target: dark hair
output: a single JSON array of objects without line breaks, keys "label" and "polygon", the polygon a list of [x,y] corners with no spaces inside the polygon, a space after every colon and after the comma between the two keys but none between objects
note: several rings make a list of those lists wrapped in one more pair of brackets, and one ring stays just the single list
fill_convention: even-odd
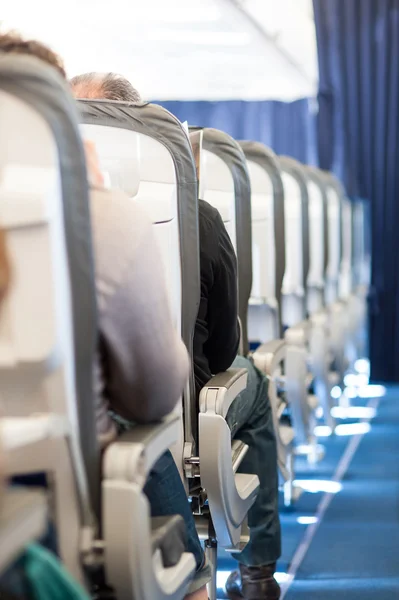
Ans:
[{"label": "dark hair", "polygon": [[[104,99],[116,101],[120,101],[133,103],[137,103],[141,101],[140,95],[128,80],[122,76],[111,72],[103,74],[92,72],[76,76],[71,79],[70,83],[73,88],[77,88],[81,86],[84,89],[93,87],[93,90],[98,91],[101,97],[96,99]],[[95,98],[91,93],[90,98]]]},{"label": "dark hair", "polygon": [[33,56],[45,62],[56,69],[66,79],[66,74],[63,62],[59,56],[49,48],[40,42],[33,40],[25,40],[18,34],[13,32],[3,33],[5,34],[0,33],[0,55],[8,53]]}]

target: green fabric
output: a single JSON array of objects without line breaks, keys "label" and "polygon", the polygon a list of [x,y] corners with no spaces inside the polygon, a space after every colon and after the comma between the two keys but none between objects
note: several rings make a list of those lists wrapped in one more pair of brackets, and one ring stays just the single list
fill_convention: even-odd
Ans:
[{"label": "green fabric", "polygon": [[26,548],[24,564],[26,576],[32,593],[33,600],[89,600],[89,596],[85,590],[77,583],[53,554],[41,546],[36,544],[31,544]]}]

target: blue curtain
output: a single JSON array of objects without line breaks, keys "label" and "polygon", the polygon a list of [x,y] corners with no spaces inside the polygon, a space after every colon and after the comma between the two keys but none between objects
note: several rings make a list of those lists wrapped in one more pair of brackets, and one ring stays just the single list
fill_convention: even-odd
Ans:
[{"label": "blue curtain", "polygon": [[396,383],[399,379],[399,194],[399,0],[314,0],[320,76],[318,128],[318,151],[321,168],[334,170],[344,181],[349,195],[364,198],[370,202],[372,259],[372,285],[370,299],[370,354],[373,379]]},{"label": "blue curtain", "polygon": [[269,146],[278,154],[285,154],[293,157],[304,163],[316,164],[316,123],[315,114],[312,110],[312,101],[305,99],[290,103],[271,101],[242,101],[238,100],[220,101],[154,101],[160,104],[183,121],[187,121],[189,125],[211,127],[223,130],[239,140],[245,139],[262,142]]}]

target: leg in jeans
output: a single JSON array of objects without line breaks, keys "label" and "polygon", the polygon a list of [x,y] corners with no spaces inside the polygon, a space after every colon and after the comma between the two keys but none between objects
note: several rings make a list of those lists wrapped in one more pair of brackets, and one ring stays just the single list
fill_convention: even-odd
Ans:
[{"label": "leg in jeans", "polygon": [[242,441],[248,445],[249,449],[240,467],[240,472],[258,475],[260,482],[259,492],[256,500],[248,515],[248,522],[250,530],[250,540],[242,553],[233,556],[242,564],[253,567],[274,564],[281,555],[281,534],[278,507],[278,480],[276,443],[270,403],[268,397],[268,386],[266,377],[255,367],[251,361],[243,357],[237,357],[232,366],[236,368],[248,368],[248,380],[247,387],[232,404],[227,415],[227,421],[231,429],[233,437]]},{"label": "leg in jeans", "polygon": [[184,487],[177,468],[171,453],[168,450],[158,461],[151,472],[145,487],[144,491],[150,503],[152,517],[179,515],[184,519],[186,525],[187,541],[187,551],[192,553],[196,560],[197,566],[197,570],[195,578],[190,587],[189,594],[197,591],[211,580],[211,571],[210,566],[205,564],[205,556],[195,526],[194,520]]}]

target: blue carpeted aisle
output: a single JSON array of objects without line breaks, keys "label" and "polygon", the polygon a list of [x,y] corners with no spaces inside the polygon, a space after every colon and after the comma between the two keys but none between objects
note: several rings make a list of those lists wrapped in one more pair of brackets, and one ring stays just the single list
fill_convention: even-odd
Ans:
[{"label": "blue carpeted aisle", "polygon": [[[341,491],[334,495],[311,541],[309,548],[295,569],[295,577],[293,581],[288,580],[289,587],[284,593],[284,600],[386,600],[399,599],[399,387],[387,389],[386,397],[381,398],[376,417],[371,422],[371,430],[362,437],[343,478]],[[292,572],[292,563],[296,564],[301,543],[315,526],[309,523],[315,520],[318,508],[326,499],[323,490],[316,493],[304,493],[297,503],[293,512],[281,512],[283,539],[283,553],[278,565],[278,570],[283,583],[287,578],[286,573]],[[326,446],[326,456],[316,467],[310,467],[304,459],[297,462],[297,479],[316,480],[322,489],[328,487],[341,460],[347,456],[349,447],[354,440],[352,435],[343,435],[319,440]],[[229,571],[235,568],[235,561],[225,554],[219,563],[219,580],[221,588]],[[368,400],[355,399],[352,404],[365,406]],[[220,589],[219,598],[225,597]],[[349,424],[354,421],[344,421]]]},{"label": "blue carpeted aisle", "polygon": [[399,390],[393,388],[387,391],[386,397],[381,399],[376,418],[371,423],[371,430],[362,439],[343,480],[343,488],[332,500],[287,593],[286,600],[327,600],[340,598],[348,600],[392,600],[399,597]]}]

